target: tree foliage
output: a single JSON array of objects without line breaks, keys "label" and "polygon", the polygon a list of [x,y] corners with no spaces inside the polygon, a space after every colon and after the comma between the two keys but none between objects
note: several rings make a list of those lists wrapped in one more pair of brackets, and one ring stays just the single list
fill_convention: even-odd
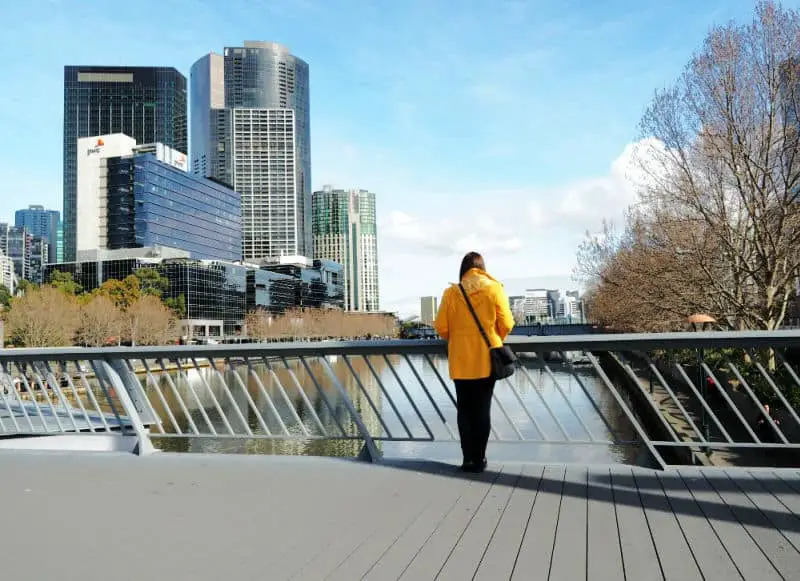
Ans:
[{"label": "tree foliage", "polygon": [[9,308],[11,299],[12,296],[10,290],[4,285],[0,284],[0,307],[5,308]]},{"label": "tree foliage", "polygon": [[291,309],[280,315],[274,315],[264,310],[254,310],[247,314],[245,324],[247,336],[258,339],[292,339],[303,338],[326,339],[354,339],[372,337],[396,337],[398,333],[397,320],[391,315],[380,313],[361,313],[349,312],[333,309]]},{"label": "tree foliage", "polygon": [[603,236],[580,247],[577,274],[589,286],[589,312],[596,321],[629,330],[664,329],[685,326],[686,315],[705,311],[730,328],[776,329],[784,322],[800,269],[800,136],[797,112],[800,99],[800,20],[796,11],[783,9],[774,2],[760,2],[751,23],[740,25],[733,23],[712,30],[673,86],[657,91],[640,124],[645,139],[635,164],[642,175],[638,202],[629,214],[624,230],[617,238]]},{"label": "tree foliage", "polygon": [[79,308],[80,321],[76,333],[76,342],[81,345],[96,347],[119,342],[122,329],[122,314],[112,300],[103,294],[96,293],[91,295],[89,300],[82,303]]},{"label": "tree foliage", "polygon": [[29,290],[25,295],[11,299],[11,309],[4,315],[8,335],[14,345],[35,348],[72,345],[79,319],[76,299],[53,287],[46,286],[39,289]]}]

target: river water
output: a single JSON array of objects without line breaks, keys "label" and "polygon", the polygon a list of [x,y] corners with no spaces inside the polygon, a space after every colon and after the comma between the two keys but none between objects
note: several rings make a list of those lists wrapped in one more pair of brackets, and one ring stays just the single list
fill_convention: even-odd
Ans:
[{"label": "river water", "polygon": [[[339,387],[345,391],[372,436],[407,440],[428,438],[428,428],[438,441],[378,441],[378,446],[386,457],[433,459],[451,461],[460,460],[453,388],[447,377],[447,360],[443,358],[370,356],[369,363],[362,357],[292,360],[238,364],[235,369],[197,365],[164,374],[140,375],[141,381],[167,435],[151,428],[157,447],[166,451],[260,454],[285,454],[354,457],[364,444],[358,439],[326,439],[305,436],[323,434],[321,427],[330,435],[358,436],[358,429]],[[525,372],[518,371],[508,382],[497,383],[492,413],[494,431],[487,454],[494,460],[513,461],[605,463],[642,463],[642,447],[637,445],[615,443],[635,440],[634,431],[616,401],[590,366],[576,366],[573,372],[558,363],[549,363],[549,371],[533,360],[525,360]],[[566,439],[588,441],[587,429],[601,445],[568,444]],[[259,437],[269,433],[281,435],[284,425],[291,438],[280,439]],[[194,427],[203,437],[181,435]],[[247,424],[255,437],[245,437]],[[252,410],[258,408],[261,418]]]}]

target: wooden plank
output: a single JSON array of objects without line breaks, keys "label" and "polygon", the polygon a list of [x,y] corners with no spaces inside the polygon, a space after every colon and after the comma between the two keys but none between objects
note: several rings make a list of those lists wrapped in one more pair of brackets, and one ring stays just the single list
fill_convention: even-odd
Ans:
[{"label": "wooden plank", "polygon": [[757,480],[759,484],[772,494],[776,499],[792,513],[800,518],[800,496],[796,490],[788,485],[784,479],[780,478],[777,473],[765,473],[760,471],[751,473],[751,477]]},{"label": "wooden plank", "polygon": [[752,579],[760,581],[777,580],[782,578],[747,532],[741,525],[731,511],[725,504],[703,475],[698,471],[681,475],[685,483],[744,579]]},{"label": "wooden plank", "polygon": [[637,488],[630,468],[619,468],[611,471],[611,479],[620,537],[624,568],[626,579],[641,581],[661,581],[663,578],[654,543]]},{"label": "wooden plank", "polygon": [[691,547],[687,542],[679,522],[673,512],[660,481],[654,473],[633,469],[633,475],[652,535],[664,579],[668,581],[702,581],[703,577],[697,563]]},{"label": "wooden plank", "polygon": [[364,577],[371,572],[373,567],[398,541],[406,531],[431,511],[436,511],[453,503],[453,497],[459,497],[469,484],[469,480],[441,475],[426,478],[425,485],[395,496],[387,504],[385,513],[382,517],[381,526],[366,538],[364,542],[348,555],[343,555],[342,559],[326,579],[348,581]]},{"label": "wooden plank", "polygon": [[553,552],[549,581],[573,581],[587,578],[587,512],[588,508],[587,493],[587,469],[582,467],[569,467],[566,472]]},{"label": "wooden plank", "polygon": [[530,465],[524,465],[507,507],[485,552],[475,576],[475,581],[493,581],[510,578],[519,552],[522,541],[538,491],[545,467]]},{"label": "wooden plank", "polygon": [[727,581],[733,579],[743,579],[736,566],[700,507],[680,476],[677,472],[656,473],[663,489],[671,510],[675,514],[698,566],[706,581]]},{"label": "wooden plank", "polygon": [[609,469],[589,471],[587,518],[587,581],[600,581],[624,579],[624,571],[618,526],[612,491],[611,478]]},{"label": "wooden plank", "polygon": [[484,555],[507,508],[513,491],[521,476],[521,467],[507,467],[497,480],[475,516],[464,531],[436,579],[460,581],[474,577]]},{"label": "wooden plank", "polygon": [[496,472],[487,472],[479,476],[476,482],[466,490],[459,500],[455,508],[442,520],[399,578],[416,581],[422,579],[434,578],[441,570],[466,529],[472,521],[502,472],[502,468]]},{"label": "wooden plank", "polygon": [[800,579],[800,555],[795,548],[774,526],[764,514],[741,489],[727,473],[716,471],[702,471],[707,481],[716,491],[735,518],[745,530],[750,538],[759,548],[771,565],[786,579]]},{"label": "wooden plank", "polygon": [[[317,581],[328,577],[357,552],[371,541],[384,537],[387,530],[396,535],[409,515],[420,512],[433,494],[443,489],[449,489],[452,494],[453,481],[440,476],[437,472],[419,474],[411,466],[405,468],[373,467],[384,472],[383,486],[374,491],[372,499],[368,497],[349,507],[354,516],[350,520],[342,522],[328,538],[326,546],[306,561],[292,579]],[[349,576],[345,579],[352,579],[358,577]],[[367,562],[365,569],[372,563]]]},{"label": "wooden plank", "polygon": [[549,574],[566,470],[562,467],[549,466],[545,468],[539,488],[522,541],[517,560],[513,569],[511,580],[530,581],[547,581]]}]

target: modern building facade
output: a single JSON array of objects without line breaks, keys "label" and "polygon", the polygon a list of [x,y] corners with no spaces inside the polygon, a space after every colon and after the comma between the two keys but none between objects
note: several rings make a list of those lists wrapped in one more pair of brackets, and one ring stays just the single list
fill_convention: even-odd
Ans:
[{"label": "modern building facade", "polygon": [[46,240],[38,236],[32,236],[31,240],[29,266],[29,271],[26,279],[40,286],[45,281],[44,276],[45,268],[49,262],[49,245]]},{"label": "modern building facade", "polygon": [[420,321],[422,324],[431,326],[434,324],[438,311],[438,298],[434,296],[429,296],[420,298]]},{"label": "modern building facade", "polygon": [[329,308],[342,309],[344,305],[344,273],[342,265],[328,260],[311,260],[301,256],[283,257],[261,267],[265,270],[290,276],[298,281],[295,290],[294,306],[304,308]]},{"label": "modern building facade", "polygon": [[6,223],[0,223],[0,252],[13,261],[15,274],[18,280],[30,280],[31,272],[31,260],[33,237],[25,228],[19,228]]},{"label": "modern building facade", "polygon": [[210,176],[214,174],[211,170],[212,153],[216,148],[216,144],[212,138],[211,125],[211,111],[224,109],[224,56],[214,53],[209,53],[195,62],[190,71],[190,90],[189,94],[190,114],[190,160],[192,173],[204,177]]},{"label": "modern building facade", "polygon": [[128,136],[118,134],[80,139],[78,175],[78,219],[77,254],[79,261],[95,249],[108,249],[112,250],[160,246],[186,250],[195,260],[241,261],[241,228],[239,195],[231,189],[215,181],[187,173],[188,163],[186,155],[160,144],[147,144],[139,146]]},{"label": "modern building facade", "polygon": [[77,249],[77,200],[78,138],[118,133],[124,133],[139,143],[162,143],[184,154],[188,154],[187,131],[187,97],[185,77],[174,68],[153,67],[66,66],[64,70],[64,141],[63,145],[64,241],[64,258],[69,261],[75,260]]},{"label": "modern building facade", "polygon": [[61,223],[60,212],[55,210],[49,210],[40,205],[30,205],[27,209],[23,209],[15,211],[15,227],[25,227],[33,236],[42,238],[48,244],[48,254],[46,262],[54,263],[59,261],[58,252],[59,232],[61,228]]},{"label": "modern building facade", "polygon": [[312,227],[314,256],[321,259],[331,260],[342,265],[344,269],[345,305],[346,310],[379,312],[379,280],[375,194],[364,190],[338,190],[325,185],[321,191],[314,192],[312,202]]},{"label": "modern building facade", "polygon": [[291,54],[286,47],[276,43],[246,41],[242,47],[225,47],[223,55],[208,54],[197,61],[191,70],[192,101],[192,170],[231,185],[242,197],[243,256],[245,260],[258,261],[297,255],[308,256],[311,252],[311,191],[309,73],[307,63]]},{"label": "modern building facade", "polygon": [[12,295],[16,292],[17,278],[15,272],[13,260],[10,257],[6,256],[2,250],[0,250],[0,284],[6,287]]}]

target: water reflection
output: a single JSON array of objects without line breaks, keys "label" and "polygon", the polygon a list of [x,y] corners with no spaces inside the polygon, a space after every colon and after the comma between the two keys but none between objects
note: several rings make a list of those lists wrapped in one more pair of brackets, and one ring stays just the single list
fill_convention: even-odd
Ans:
[{"label": "water reflection", "polygon": [[[140,376],[150,402],[169,437],[156,438],[156,446],[169,451],[312,455],[350,457],[357,455],[362,448],[359,432],[340,390],[346,392],[372,436],[382,438],[426,438],[430,432],[438,439],[451,440],[457,435],[453,385],[447,378],[447,360],[442,357],[375,356],[342,358],[337,357],[242,362],[234,371],[218,363],[214,368],[199,361],[177,371]],[[635,433],[620,407],[591,368],[577,368],[574,373],[553,363],[547,371],[533,360],[524,361],[527,373],[517,372],[509,381],[517,389],[519,400],[507,383],[498,383],[493,411],[494,435],[488,449],[495,460],[551,462],[640,463],[644,451],[639,445],[590,445],[519,442],[519,435],[532,440],[552,439],[588,441],[591,435],[597,440],[635,440]],[[456,460],[461,457],[458,442],[380,441],[378,445],[387,456]],[[258,436],[291,434],[292,439],[229,437],[247,434],[247,430]],[[213,437],[179,436],[194,431]],[[320,439],[327,435],[353,439]],[[531,416],[518,402],[522,399]]]}]

